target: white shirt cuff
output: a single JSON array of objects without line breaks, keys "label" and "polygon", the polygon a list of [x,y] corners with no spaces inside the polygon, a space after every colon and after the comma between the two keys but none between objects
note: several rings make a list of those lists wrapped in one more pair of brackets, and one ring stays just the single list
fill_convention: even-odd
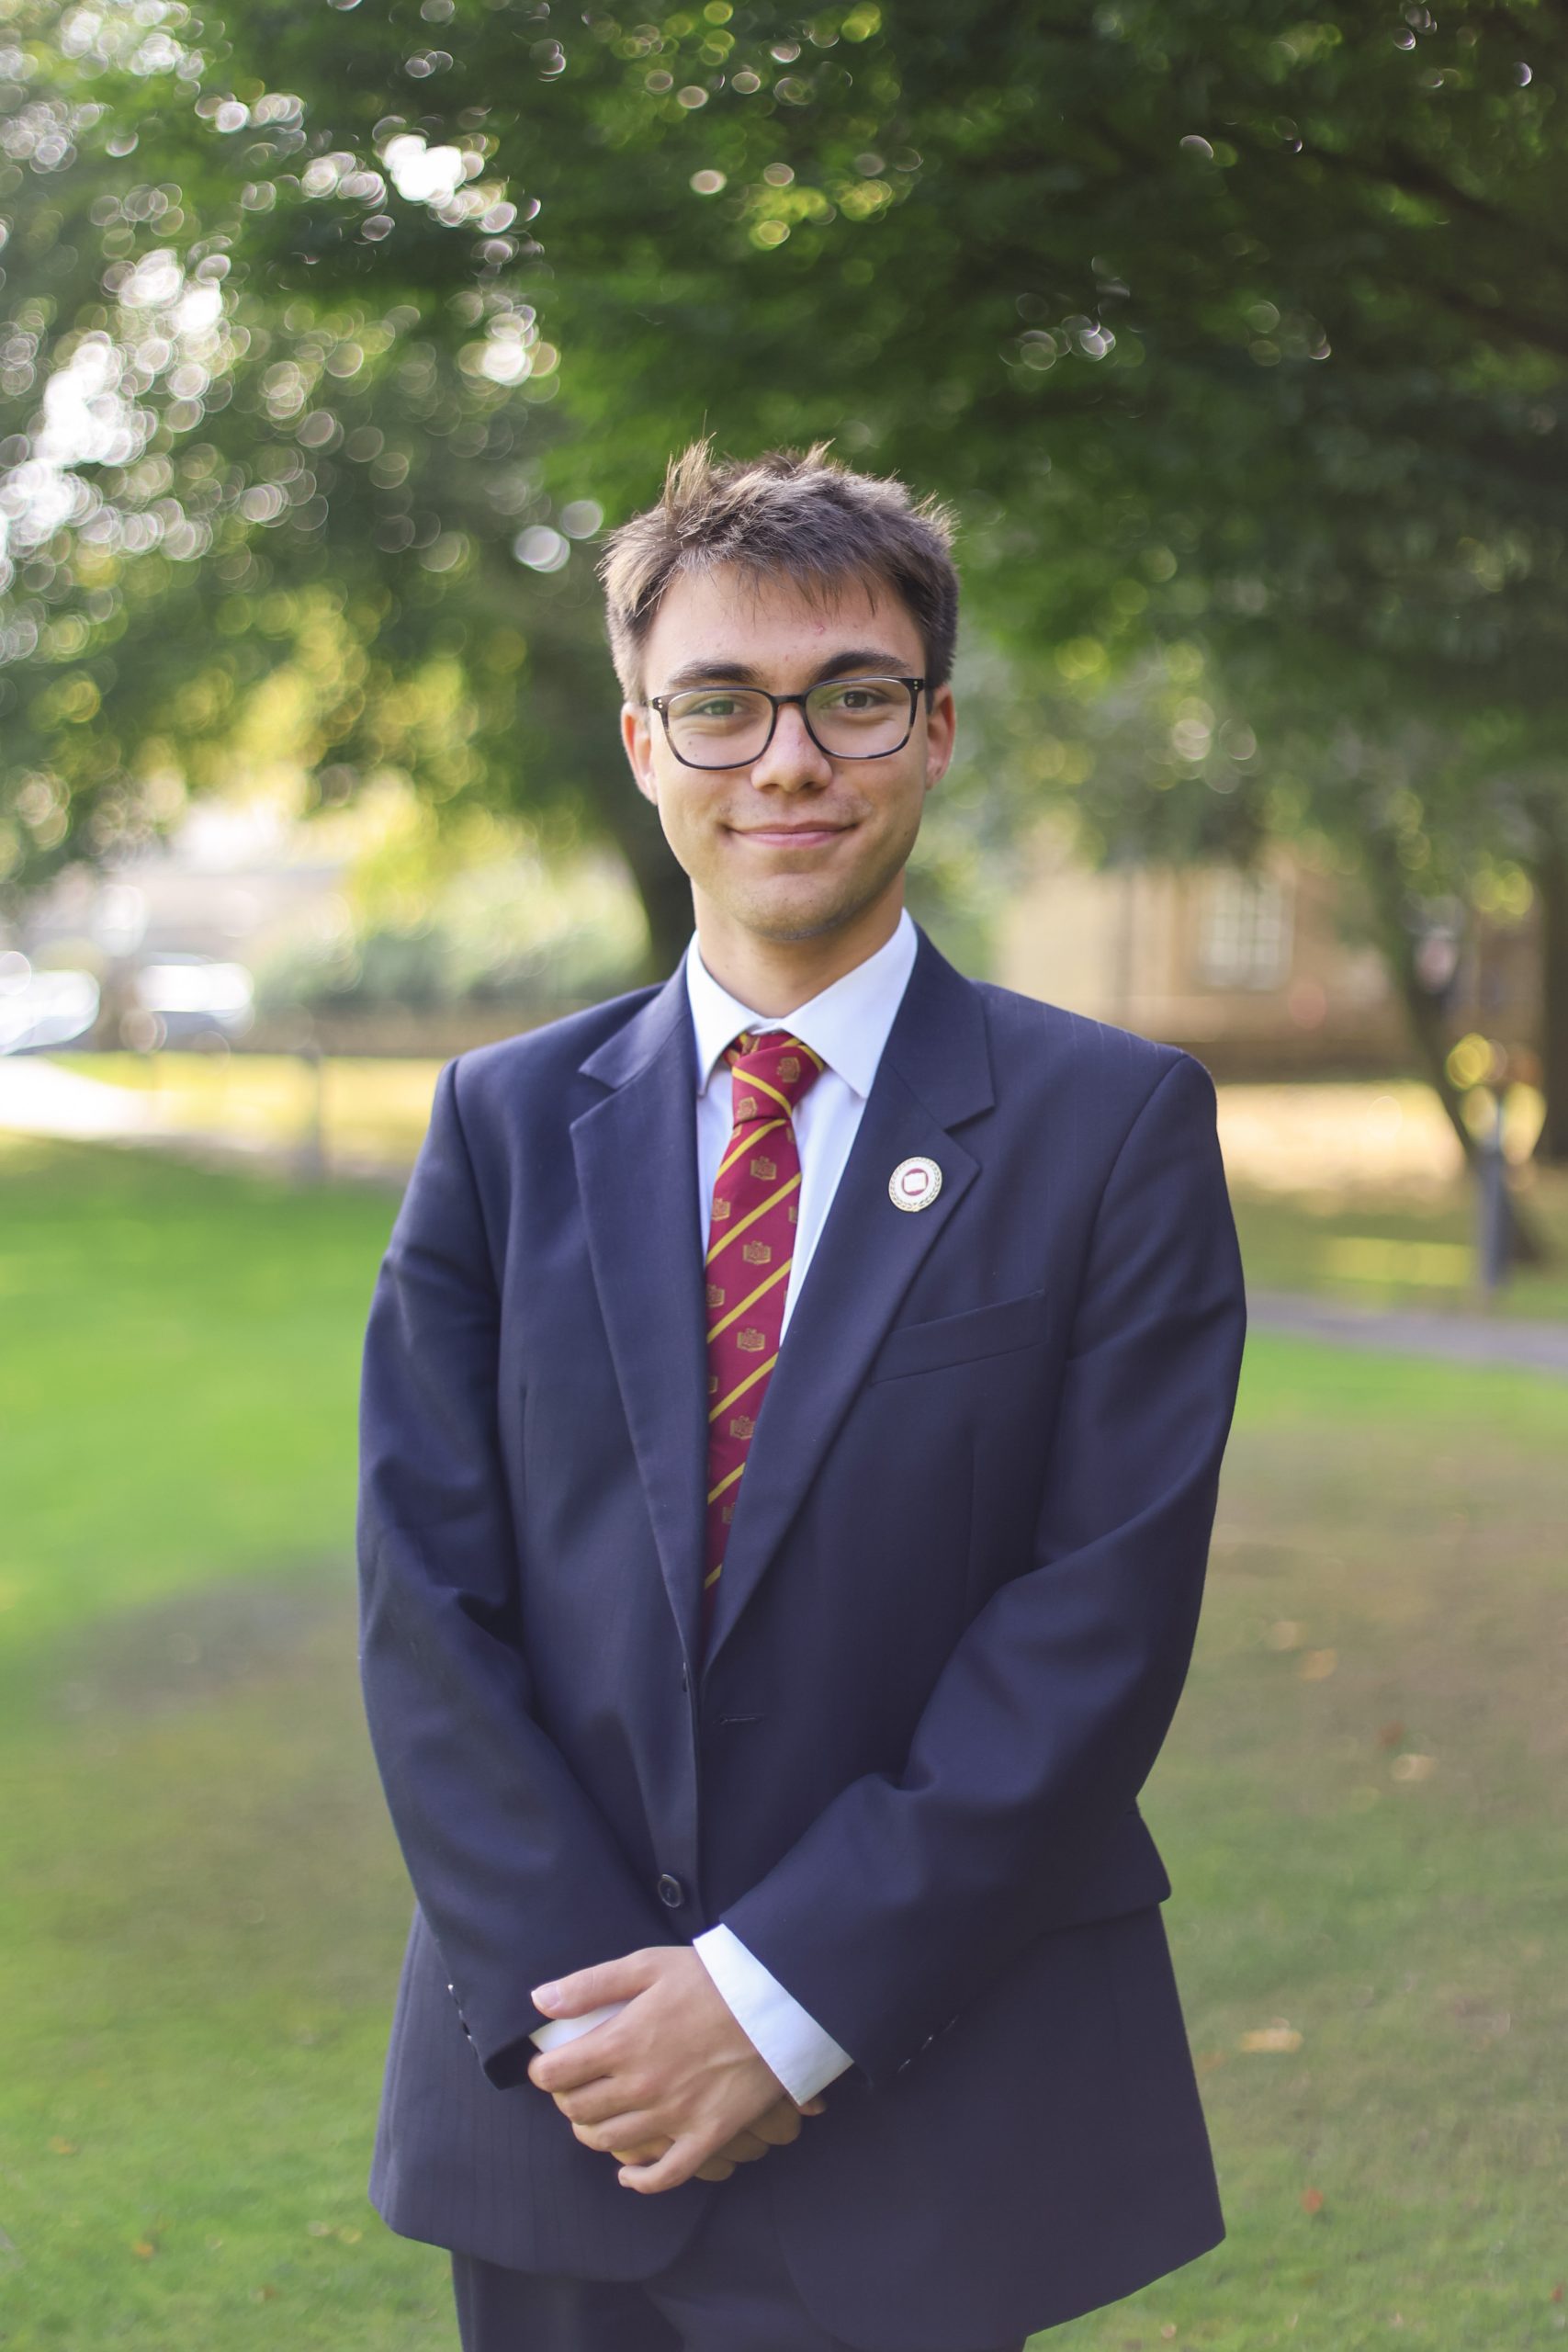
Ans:
[{"label": "white shirt cuff", "polygon": [[761,2055],[796,2102],[804,2105],[854,2062],[725,1925],[721,1924],[697,1936],[693,1946],[728,2007]]},{"label": "white shirt cuff", "polygon": [[549,2020],[531,2033],[530,2038],[540,2051],[546,2051],[571,2041],[615,2015],[628,2004],[625,2001],[617,2001],[597,2007],[576,2016]]}]

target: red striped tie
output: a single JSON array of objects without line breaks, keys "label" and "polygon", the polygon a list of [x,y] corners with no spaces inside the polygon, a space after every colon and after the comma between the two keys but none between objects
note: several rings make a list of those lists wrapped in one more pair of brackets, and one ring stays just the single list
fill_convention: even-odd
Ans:
[{"label": "red striped tie", "polygon": [[706,1261],[707,1385],[709,1406],[708,1483],[702,1631],[706,1642],[739,1486],[761,1405],[778,1355],[795,1230],[801,1171],[792,1112],[824,1068],[809,1048],[784,1032],[743,1033],[724,1055],[732,1071],[732,1133],[715,1182]]}]

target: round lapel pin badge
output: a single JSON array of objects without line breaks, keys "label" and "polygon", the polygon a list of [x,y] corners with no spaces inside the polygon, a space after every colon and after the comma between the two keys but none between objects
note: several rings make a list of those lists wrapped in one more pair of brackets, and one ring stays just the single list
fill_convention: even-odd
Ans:
[{"label": "round lapel pin badge", "polygon": [[888,1194],[896,1207],[908,1213],[927,1208],[937,1197],[942,1183],[942,1170],[935,1161],[922,1155],[901,1160],[889,1178]]}]

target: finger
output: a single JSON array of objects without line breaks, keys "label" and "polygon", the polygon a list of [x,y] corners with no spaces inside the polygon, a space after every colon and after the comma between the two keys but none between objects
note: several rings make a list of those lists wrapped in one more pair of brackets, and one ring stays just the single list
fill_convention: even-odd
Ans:
[{"label": "finger", "polygon": [[700,2151],[701,2143],[683,2139],[674,2141],[663,2156],[649,2166],[622,2166],[617,2176],[619,2184],[643,2195],[656,2194],[678,2186],[694,2176],[700,2163],[708,2160]]},{"label": "finger", "polygon": [[706,2180],[721,2180],[728,2178],[734,2170],[734,2165],[726,2160],[721,2153],[705,2160],[697,2169],[695,2177]]},{"label": "finger", "polygon": [[769,2143],[759,2139],[751,2132],[742,2132],[723,2144],[718,2153],[728,2160],[736,2165],[755,2161],[769,2153]]},{"label": "finger", "polygon": [[789,2144],[798,2136],[803,2125],[801,2113],[792,2101],[780,2101],[754,2120],[748,2129],[770,2145],[778,2146]]},{"label": "finger", "polygon": [[[583,2145],[599,2152],[613,2153],[619,2143],[632,2144],[660,2136],[646,2112],[628,2113],[623,2110],[605,2121],[597,2123],[572,2123],[571,2128],[575,2138]],[[666,2138],[660,2140],[660,2154],[671,2144]]]},{"label": "finger", "polygon": [[553,2096],[581,2089],[592,2082],[609,2076],[613,2069],[615,2053],[620,2047],[619,2042],[608,2043],[609,2023],[596,2027],[553,2050],[538,2052],[528,2062],[527,2074],[531,2083]]},{"label": "finger", "polygon": [[826,2101],[819,2094],[806,2101],[797,2103],[801,2115],[818,2115],[826,2111]]},{"label": "finger", "polygon": [[666,1956],[657,1948],[649,1948],[576,1972],[530,1989],[530,1998],[547,2017],[574,2016],[591,2008],[634,1997],[653,1981],[658,1962]]},{"label": "finger", "polygon": [[664,2154],[671,2143],[667,2135],[648,2139],[637,2144],[613,2147],[607,2152],[620,2163],[650,2163]]},{"label": "finger", "polygon": [[555,2093],[555,2104],[572,2124],[597,2124],[642,2109],[648,2104],[644,2086],[635,2076],[617,2075],[603,2076],[582,2086]]}]

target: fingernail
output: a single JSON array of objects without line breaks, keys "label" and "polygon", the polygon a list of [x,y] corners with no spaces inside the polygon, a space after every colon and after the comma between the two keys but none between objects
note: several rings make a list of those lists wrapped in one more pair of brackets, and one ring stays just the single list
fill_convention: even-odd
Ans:
[{"label": "fingernail", "polygon": [[530,1994],[536,2007],[547,2013],[554,2008],[560,1997],[560,1985],[553,1982],[536,1988]]}]

